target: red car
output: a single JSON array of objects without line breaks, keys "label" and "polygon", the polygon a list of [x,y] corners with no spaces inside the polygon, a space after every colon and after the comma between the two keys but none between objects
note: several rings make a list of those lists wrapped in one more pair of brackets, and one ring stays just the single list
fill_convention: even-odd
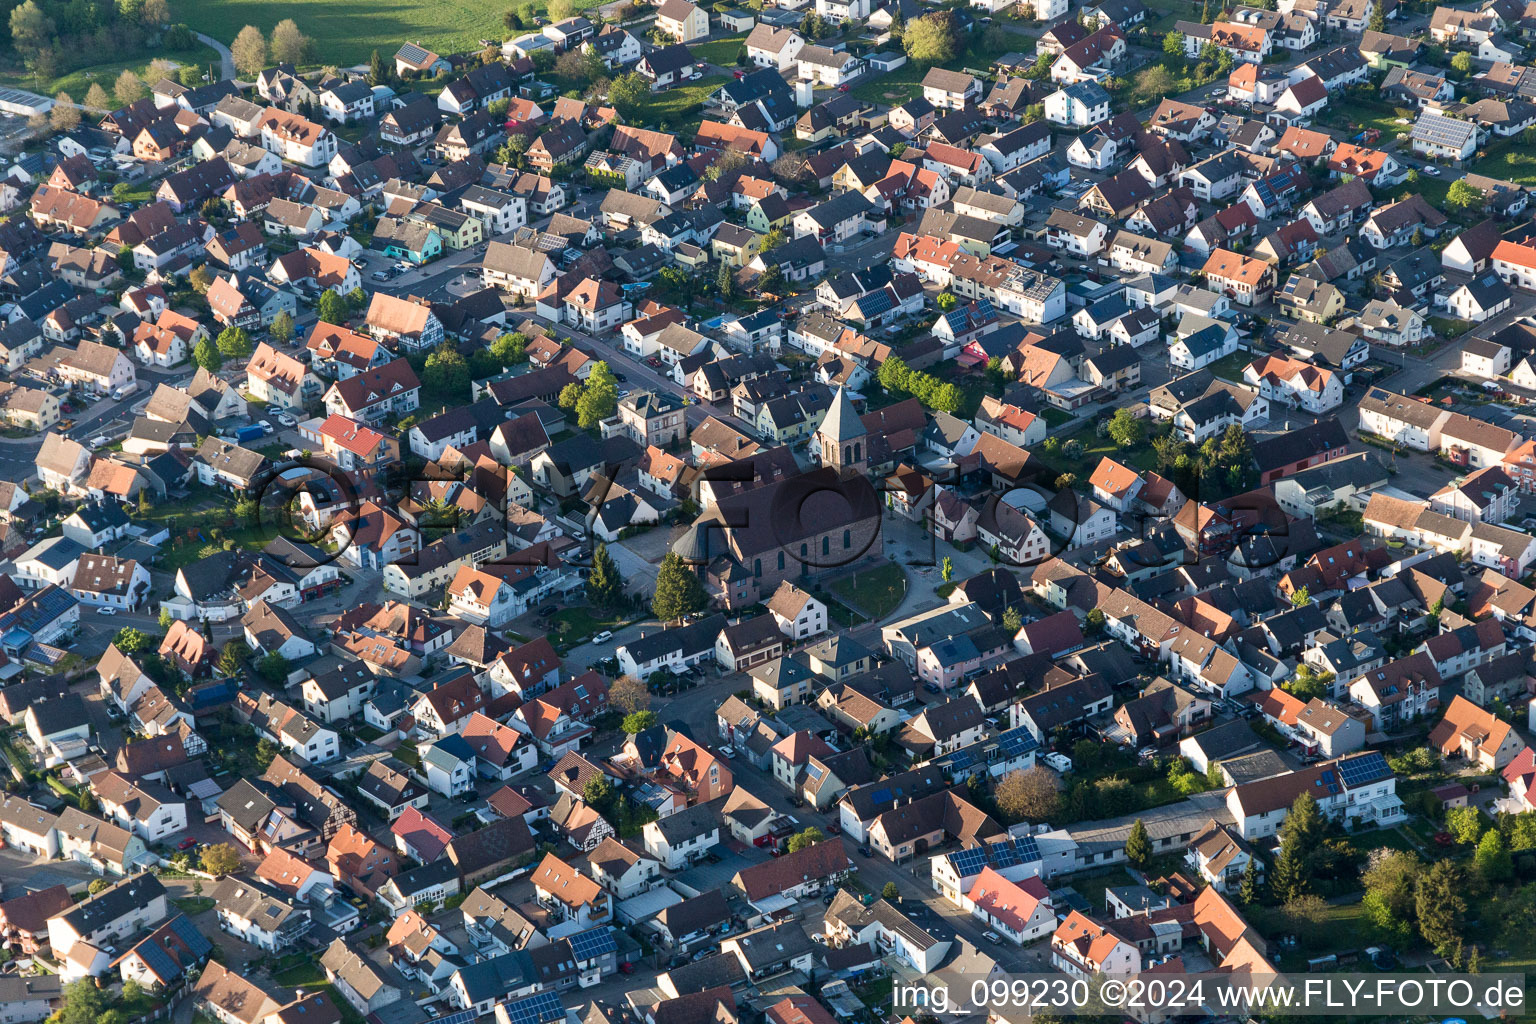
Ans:
[{"label": "red car", "polygon": [[197,845],[197,840],[191,836],[187,836],[177,845],[177,849],[182,851],[189,850]]}]

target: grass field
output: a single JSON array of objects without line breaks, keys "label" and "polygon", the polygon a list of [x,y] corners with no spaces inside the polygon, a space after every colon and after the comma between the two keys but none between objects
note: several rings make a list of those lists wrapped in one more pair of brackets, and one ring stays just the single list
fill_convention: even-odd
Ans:
[{"label": "grass field", "polygon": [[[116,79],[125,70],[132,70],[145,80],[146,85],[153,85],[159,76],[148,69],[152,58],[145,56],[130,60],[104,63],[80,68],[64,73],[52,79],[40,82],[28,72],[20,69],[0,72],[0,84],[36,91],[48,95],[53,95],[62,90],[68,92],[77,103],[83,100],[92,83],[100,83],[110,96]],[[173,62],[179,66],[192,65],[207,67],[211,64],[216,73],[220,63],[218,55],[209,47],[199,45],[187,50],[165,52],[155,56]]]},{"label": "grass field", "polygon": [[746,36],[742,34],[693,45],[689,47],[696,59],[727,67],[735,65],[738,53],[745,42]]},{"label": "grass field", "polygon": [[894,611],[900,604],[906,593],[907,583],[904,571],[897,565],[887,564],[874,569],[861,572],[839,579],[829,584],[829,589],[855,609],[875,619],[880,619]]},{"label": "grass field", "polygon": [[[443,54],[476,48],[480,38],[503,39],[506,35],[501,16],[508,4],[473,3],[468,0],[332,0],[324,4],[282,0],[261,3],[256,0],[215,0],[209,4],[172,0],[172,19],[229,44],[244,25],[253,25],[268,35],[277,22],[291,17],[315,42],[315,60],[321,64],[348,65],[367,62],[372,51],[377,48],[387,61],[404,41],[412,41]],[[540,13],[546,5],[538,1]]]},{"label": "grass field", "polygon": [[654,95],[645,106],[645,116],[647,123],[655,123],[664,130],[696,130],[701,121],[704,101],[723,84],[730,80],[725,76],[710,76],[687,85],[673,88]]}]

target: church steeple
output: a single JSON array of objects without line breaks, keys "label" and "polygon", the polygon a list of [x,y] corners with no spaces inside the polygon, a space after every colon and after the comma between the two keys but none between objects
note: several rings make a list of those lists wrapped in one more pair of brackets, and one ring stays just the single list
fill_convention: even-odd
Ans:
[{"label": "church steeple", "polygon": [[821,465],[841,470],[846,469],[861,472],[865,471],[867,459],[867,432],[844,388],[839,386],[832,403],[817,432]]}]

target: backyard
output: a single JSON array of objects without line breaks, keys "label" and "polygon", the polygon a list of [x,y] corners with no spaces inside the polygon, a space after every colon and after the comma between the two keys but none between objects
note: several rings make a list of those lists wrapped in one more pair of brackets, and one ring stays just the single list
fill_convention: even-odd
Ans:
[{"label": "backyard", "polygon": [[169,572],[222,550],[224,541],[232,541],[239,547],[260,547],[284,533],[279,524],[268,515],[255,525],[236,526],[229,505],[230,499],[211,488],[195,487],[191,495],[185,499],[153,505],[147,512],[134,512],[132,518],[137,522],[165,527],[172,536],[162,548],[157,567]]},{"label": "backyard", "polygon": [[692,45],[690,49],[697,60],[725,67],[730,67],[736,64],[737,57],[745,43],[746,35],[742,34],[708,41]]},{"label": "backyard", "polygon": [[690,134],[696,130],[703,117],[703,104],[708,97],[729,79],[725,76],[712,76],[653,95],[646,103],[643,116],[644,122],[654,124],[665,131],[685,131]]},{"label": "backyard", "polygon": [[[932,65],[909,60],[905,65],[891,72],[864,76],[851,90],[853,96],[864,100],[899,104],[921,95],[921,81]],[[943,66],[955,69],[968,68],[985,72],[994,59],[1012,50],[1026,48],[1030,41],[1000,28],[995,31],[982,32],[973,36],[968,47]]]}]

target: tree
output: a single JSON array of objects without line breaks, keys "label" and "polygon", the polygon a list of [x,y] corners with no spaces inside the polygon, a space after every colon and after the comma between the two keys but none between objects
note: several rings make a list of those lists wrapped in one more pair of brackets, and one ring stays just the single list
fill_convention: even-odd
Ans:
[{"label": "tree", "polygon": [[1017,608],[1010,605],[1004,611],[1002,622],[1004,630],[1011,636],[1017,635],[1023,624],[1021,615]]},{"label": "tree", "polygon": [[162,607],[159,612],[158,621],[159,628],[167,632],[176,621],[167,608]]},{"label": "tree", "polygon": [[300,31],[296,23],[291,19],[283,19],[273,28],[270,48],[271,58],[274,63],[284,63],[299,64],[306,63],[312,48],[312,41]]},{"label": "tree", "polygon": [[1446,829],[1458,843],[1471,844],[1477,842],[1481,836],[1483,828],[1482,814],[1478,807],[1454,807],[1446,813]]},{"label": "tree", "polygon": [[37,51],[47,45],[53,37],[55,29],[54,21],[46,15],[34,0],[27,0],[10,12],[9,24],[13,45],[20,51]]},{"label": "tree", "polygon": [[237,360],[248,358],[252,352],[252,348],[249,336],[243,328],[232,326],[221,331],[216,340],[216,345],[220,353],[227,358]]},{"label": "tree", "polygon": [[[54,1015],[60,1024],[97,1024],[106,1008],[105,994],[97,987],[95,978],[87,977],[70,983],[63,988],[63,1003],[61,1009]],[[104,879],[97,879],[93,881],[107,881]]]},{"label": "tree", "polygon": [[141,78],[131,70],[125,69],[118,77],[114,84],[114,95],[120,106],[126,106],[144,97],[147,92],[146,88]]},{"label": "tree", "polygon": [[1415,907],[1421,936],[1439,955],[1445,956],[1460,942],[1467,905],[1463,894],[1467,884],[1464,870],[1455,861],[1443,860],[1437,862],[1419,878],[1415,892]]},{"label": "tree", "polygon": [[954,414],[963,407],[965,399],[964,392],[958,385],[951,382],[946,382],[939,386],[932,394],[927,404],[934,410]]},{"label": "tree", "polygon": [[205,296],[214,280],[214,276],[206,265],[199,265],[192,270],[188,276],[188,280],[196,294]]},{"label": "tree", "polygon": [[948,312],[954,309],[959,304],[957,299],[951,292],[945,291],[940,293],[936,298],[935,303],[938,309],[942,312]]},{"label": "tree", "polygon": [[941,563],[941,577],[944,582],[950,582],[953,576],[954,568],[953,559],[949,556],[945,556]]},{"label": "tree", "polygon": [[903,47],[909,58],[916,62],[931,64],[941,64],[953,60],[957,51],[957,42],[951,18],[947,12],[938,12],[913,19],[907,26],[902,37]]},{"label": "tree", "polygon": [[271,651],[263,656],[257,665],[257,672],[264,680],[275,687],[279,687],[285,684],[290,671],[290,664],[287,658],[279,651]]},{"label": "tree", "polygon": [[281,344],[287,344],[293,337],[295,326],[294,318],[286,311],[279,313],[270,326],[269,333],[273,340]]},{"label": "tree", "polygon": [[80,788],[77,805],[82,812],[94,814],[99,810],[99,802],[90,788],[88,786]]},{"label": "tree", "polygon": [[1463,211],[1482,206],[1483,196],[1479,190],[1472,186],[1464,179],[1459,179],[1451,183],[1447,191],[1445,199],[1447,204]]},{"label": "tree", "polygon": [[1149,864],[1153,853],[1149,833],[1142,819],[1138,817],[1133,824],[1124,846],[1125,853],[1127,860],[1133,867],[1144,868]]},{"label": "tree", "polygon": [[589,601],[595,605],[604,608],[613,608],[622,601],[625,590],[624,580],[615,560],[604,542],[598,542],[594,550],[593,563],[587,582],[586,588]]},{"label": "tree", "polygon": [[660,722],[660,718],[655,712],[648,710],[640,710],[627,715],[622,720],[623,731],[627,734],[634,735],[654,727]]},{"label": "tree", "polygon": [[1241,903],[1245,906],[1256,906],[1262,896],[1261,885],[1258,873],[1258,862],[1256,857],[1250,856],[1243,873],[1238,896]]},{"label": "tree", "polygon": [[1122,408],[1116,411],[1109,422],[1107,433],[1120,448],[1131,448],[1141,443],[1145,435],[1145,423],[1135,416],[1128,409]]},{"label": "tree", "polygon": [[1280,829],[1280,851],[1275,861],[1271,885],[1276,896],[1283,904],[1292,902],[1310,891],[1311,879],[1309,860],[1311,854],[1317,847],[1323,833],[1323,819],[1315,798],[1304,792],[1293,803]]},{"label": "tree", "polygon": [[1458,51],[1451,59],[1451,68],[1459,74],[1464,76],[1470,73],[1473,67],[1473,62],[1470,53],[1466,51]]},{"label": "tree", "polygon": [[317,317],[323,322],[338,326],[344,325],[350,312],[345,299],[333,289],[327,289],[320,296],[316,305]]},{"label": "tree", "polygon": [[230,640],[226,643],[221,653],[218,665],[219,670],[226,676],[233,676],[238,674],[246,657],[251,653],[245,642],[237,637]]},{"label": "tree", "polygon": [[1085,618],[1085,622],[1089,627],[1091,632],[1095,634],[1099,634],[1103,632],[1106,627],[1106,619],[1101,609],[1097,608],[1092,608]]},{"label": "tree", "polygon": [[259,29],[248,24],[240,30],[230,47],[230,51],[237,70],[246,76],[253,77],[260,73],[267,65],[267,44]]},{"label": "tree", "polygon": [[619,677],[609,688],[608,702],[627,716],[650,709],[651,695],[645,682],[635,676],[626,674]]},{"label": "tree", "polygon": [[613,788],[606,775],[600,773],[593,776],[583,787],[582,799],[589,805],[597,808],[606,807],[613,797]]},{"label": "tree", "polygon": [[757,281],[757,289],[760,294],[777,295],[783,283],[783,273],[781,267],[776,263],[767,267]]},{"label": "tree", "polygon": [[279,753],[277,746],[268,739],[264,738],[259,739],[254,752],[254,758],[257,765],[262,771],[266,770]]},{"label": "tree", "polygon": [[1423,866],[1417,856],[1409,852],[1378,848],[1371,853],[1368,865],[1361,878],[1365,891],[1363,905],[1369,918],[1384,940],[1402,943],[1411,935],[1416,920],[1415,888]]},{"label": "tree", "polygon": [[510,332],[501,334],[490,347],[491,354],[502,366],[507,367],[520,364],[527,360],[526,349],[528,339],[522,332]]},{"label": "tree", "polygon": [[440,345],[426,359],[422,375],[422,384],[438,395],[448,397],[450,404],[458,404],[470,388],[470,376],[468,364],[463,355],[450,345]]},{"label": "tree", "polygon": [[221,368],[224,361],[216,346],[209,339],[204,338],[195,345],[191,356],[192,363],[211,372],[215,372]]},{"label": "tree", "polygon": [[623,119],[630,120],[640,113],[649,101],[652,95],[649,81],[637,72],[629,72],[612,81],[609,90],[609,102]]},{"label": "tree", "polygon": [[115,634],[112,643],[122,654],[132,655],[152,650],[157,644],[157,638],[134,627],[123,627]]},{"label": "tree", "polygon": [[1038,765],[1027,770],[1014,770],[1004,775],[995,788],[994,798],[1000,812],[1012,822],[1024,821],[1039,822],[1046,821],[1057,813],[1060,802],[1060,788],[1057,774],[1049,769]]},{"label": "tree", "polygon": [[369,64],[369,74],[368,78],[371,85],[377,85],[386,84],[390,78],[392,66],[385,63],[379,51],[375,48],[371,54]]},{"label": "tree", "polygon": [[241,866],[240,856],[232,844],[226,842],[207,846],[202,849],[200,859],[201,865],[207,873],[217,876],[230,875],[240,870]]},{"label": "tree", "polygon": [[826,837],[817,826],[810,826],[790,837],[788,844],[788,852],[794,853],[823,841]]},{"label": "tree", "polygon": [[884,900],[889,901],[895,901],[900,899],[900,890],[894,881],[889,881],[883,886],[881,895]]},{"label": "tree", "polygon": [[576,401],[575,408],[581,429],[591,429],[616,413],[618,397],[617,381],[606,361],[599,360],[595,364]]},{"label": "tree", "polygon": [[72,131],[79,126],[81,119],[80,111],[68,92],[61,91],[54,97],[54,105],[50,111],[50,124],[55,131],[66,132]]},{"label": "tree", "polygon": [[85,96],[84,106],[94,112],[106,112],[111,109],[110,100],[104,88],[98,83],[92,83]]},{"label": "tree", "polygon": [[1292,679],[1283,684],[1285,691],[1304,701],[1309,701],[1314,698],[1325,698],[1329,696],[1335,678],[1333,673],[1319,673],[1308,664],[1302,662]]},{"label": "tree", "polygon": [[1185,58],[1185,46],[1183,34],[1177,31],[1170,31],[1163,36],[1162,50],[1165,56],[1181,59]]},{"label": "tree", "polygon": [[676,552],[667,552],[659,567],[652,604],[653,613],[664,622],[676,621],[691,613],[707,606],[707,596],[698,578]]},{"label": "tree", "polygon": [[728,300],[732,297],[734,289],[733,269],[730,263],[722,261],[717,272],[717,289],[723,299]]},{"label": "tree", "polygon": [[1513,860],[1504,838],[1498,829],[1491,829],[1481,838],[1474,855],[1474,862],[1478,875],[1486,882],[1491,884],[1506,881],[1513,877]]},{"label": "tree", "polygon": [[1385,11],[1385,0],[1375,0],[1372,5],[1372,11],[1367,24],[1368,30],[1376,32],[1385,32],[1386,28]]}]

